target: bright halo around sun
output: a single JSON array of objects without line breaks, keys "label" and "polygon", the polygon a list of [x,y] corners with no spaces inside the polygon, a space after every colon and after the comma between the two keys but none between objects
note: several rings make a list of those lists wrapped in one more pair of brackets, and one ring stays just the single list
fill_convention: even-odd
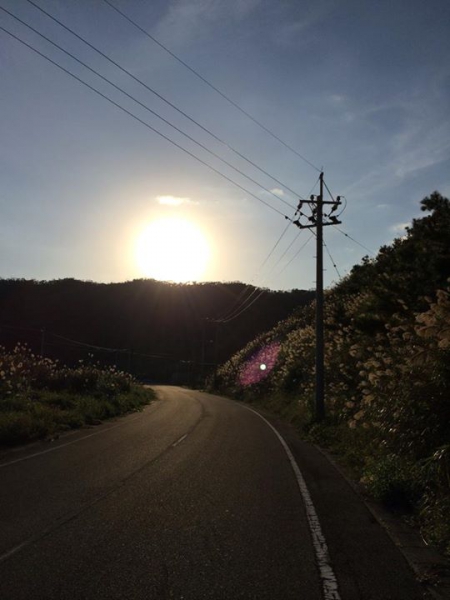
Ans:
[{"label": "bright halo around sun", "polygon": [[163,218],[151,222],[139,235],[136,241],[135,250],[136,259],[139,269],[144,276],[156,279],[180,283],[199,280],[205,272],[210,256],[210,247],[202,231],[190,221],[179,218]]}]

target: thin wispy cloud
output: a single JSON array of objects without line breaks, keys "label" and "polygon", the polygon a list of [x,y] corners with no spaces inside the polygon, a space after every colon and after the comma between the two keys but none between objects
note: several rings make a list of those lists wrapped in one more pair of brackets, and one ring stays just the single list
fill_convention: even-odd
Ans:
[{"label": "thin wispy cloud", "polygon": [[[299,10],[300,15],[294,20],[289,19],[283,20],[279,28],[274,31],[274,41],[280,44],[287,45],[298,42],[299,36],[303,36],[316,25],[325,17],[329,15],[332,10],[336,5],[336,0],[323,0],[303,4]],[[280,14],[283,10],[282,4],[280,7]]]},{"label": "thin wispy cloud", "polygon": [[206,37],[212,32],[214,25],[228,19],[232,21],[238,21],[247,17],[260,4],[260,0],[235,0],[225,3],[220,0],[177,0],[169,4],[167,11],[152,33],[159,39],[171,41],[172,46],[181,47],[193,38]]},{"label": "thin wispy cloud", "polygon": [[279,188],[275,188],[271,189],[271,192],[279,196],[283,197],[285,195],[283,190]]},{"label": "thin wispy cloud", "polygon": [[436,165],[449,159],[450,157],[450,144],[448,136],[450,132],[449,123],[444,123],[439,127],[427,132],[423,131],[417,132],[415,140],[410,143],[409,147],[405,145],[403,152],[399,153],[395,172],[398,177],[402,178],[410,173]]},{"label": "thin wispy cloud", "polygon": [[161,205],[174,207],[178,207],[182,205],[191,204],[197,204],[187,197],[180,197],[169,195],[164,195],[162,196],[157,196],[156,201]]}]

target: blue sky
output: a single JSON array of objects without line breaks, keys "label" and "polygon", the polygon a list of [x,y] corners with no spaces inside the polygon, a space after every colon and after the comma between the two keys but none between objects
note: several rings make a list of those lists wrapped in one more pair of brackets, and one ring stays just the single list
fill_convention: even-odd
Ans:
[{"label": "blue sky", "polygon": [[[200,228],[210,247],[209,263],[199,280],[247,282],[275,289],[313,288],[315,280],[313,240],[286,266],[309,235],[304,231],[280,261],[299,230],[291,225],[267,261],[293,210],[261,188],[283,191],[282,199],[294,206],[297,200],[286,188],[255,169],[56,24],[25,0],[0,0],[0,5],[34,27],[256,181],[251,182],[198,147],[0,10],[0,25],[14,33],[281,212],[274,211],[166,141],[0,30],[1,91],[0,144],[0,276],[45,279],[69,277],[99,281],[122,281],[144,276],[134,252],[141,231],[155,219],[184,218]],[[420,214],[419,201],[434,190],[450,196],[450,5],[447,0],[403,0],[370,2],[358,0],[175,0],[169,1],[111,0],[117,7],[318,168],[324,167],[325,181],[334,195],[344,194],[348,201],[341,229],[374,251],[402,233],[404,225]],[[185,68],[101,0],[35,0],[42,7],[216,135],[301,196],[311,193],[319,172],[274,139]],[[331,226],[325,230],[325,240],[341,275],[349,271],[367,252]],[[329,286],[338,276],[326,255],[325,282]],[[149,255],[150,262],[161,257]]]}]

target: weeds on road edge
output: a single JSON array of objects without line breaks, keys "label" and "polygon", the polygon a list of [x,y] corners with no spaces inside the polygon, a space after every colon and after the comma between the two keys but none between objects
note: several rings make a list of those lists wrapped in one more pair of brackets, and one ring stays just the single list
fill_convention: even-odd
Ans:
[{"label": "weeds on road edge", "polygon": [[103,367],[98,363],[92,364],[80,361],[77,366],[72,368],[61,365],[56,361],[34,355],[26,346],[18,344],[12,352],[0,347],[0,445],[12,445],[53,436],[62,431],[97,424],[105,419],[140,410],[155,397],[151,390],[142,388],[129,374],[119,371],[114,367]]}]

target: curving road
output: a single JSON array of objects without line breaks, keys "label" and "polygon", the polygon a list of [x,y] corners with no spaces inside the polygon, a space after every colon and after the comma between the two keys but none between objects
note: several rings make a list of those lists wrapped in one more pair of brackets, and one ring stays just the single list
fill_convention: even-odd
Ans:
[{"label": "curving road", "polygon": [[[2,600],[152,599],[215,600],[246,599],[365,600],[417,600],[424,597],[404,559],[352,489],[318,451],[298,439],[290,429],[277,424],[285,444],[266,420],[238,403],[216,396],[175,387],[159,386],[158,399],[143,411],[97,427],[68,434],[53,442],[36,444],[0,455],[0,596]],[[308,489],[300,489],[303,478]]]}]

